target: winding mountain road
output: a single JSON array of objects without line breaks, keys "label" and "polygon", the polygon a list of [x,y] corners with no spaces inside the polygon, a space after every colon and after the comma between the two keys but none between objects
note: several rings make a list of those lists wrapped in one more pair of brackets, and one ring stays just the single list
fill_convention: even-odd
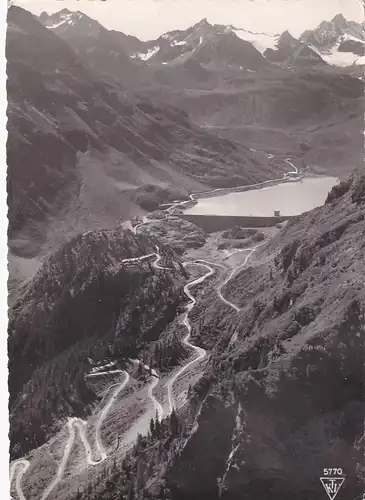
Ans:
[{"label": "winding mountain road", "polygon": [[[153,390],[158,384],[160,380],[160,378],[156,370],[152,369],[147,365],[142,363],[142,365],[146,371],[151,373],[152,377],[152,381],[148,389],[148,395],[150,399],[151,399],[158,417],[159,421],[161,421],[164,415],[164,410],[162,406],[158,401],[153,394]],[[136,363],[140,364],[141,362],[137,359],[130,360],[134,363]]]},{"label": "winding mountain road", "polygon": [[[64,450],[63,455],[56,474],[54,478],[44,491],[39,500],[46,500],[50,494],[63,478],[64,474],[75,439],[77,430],[85,451],[87,463],[92,466],[100,464],[107,458],[107,454],[101,439],[100,430],[103,422],[106,416],[118,395],[129,382],[129,374],[123,370],[125,377],[123,383],[114,384],[107,389],[109,390],[116,385],[116,389],[113,392],[107,404],[101,412],[95,427],[95,439],[96,447],[100,455],[100,459],[96,461],[92,459],[92,451],[85,432],[87,426],[87,422],[75,417],[70,418],[67,423],[68,431],[68,439]],[[26,500],[21,487],[21,482],[24,474],[30,466],[30,461],[22,459],[15,462],[11,465],[10,472],[10,487],[15,474],[16,478],[16,483],[15,487],[19,500]],[[18,471],[19,466],[22,467],[20,471]]]},{"label": "winding mountain road", "polygon": [[142,262],[146,260],[148,260],[153,257],[155,257],[155,261],[152,263],[152,267],[156,269],[165,270],[173,270],[172,268],[166,267],[159,265],[159,263],[162,259],[163,258],[159,252],[159,248],[157,246],[156,248],[156,252],[144,255],[139,257],[129,258],[127,258],[120,261],[123,263],[133,263]]},{"label": "winding mountain road", "polygon": [[184,372],[192,365],[206,356],[206,350],[194,345],[189,341],[191,334],[191,325],[188,317],[190,312],[196,303],[196,299],[190,294],[190,288],[202,282],[214,273],[213,268],[209,265],[197,261],[195,262],[185,262],[183,266],[192,265],[196,265],[204,267],[209,270],[206,274],[198,278],[187,284],[184,288],[184,292],[190,300],[186,307],[186,311],[182,322],[187,329],[187,333],[183,340],[184,344],[195,351],[197,355],[196,357],[181,367],[170,379],[167,383],[168,400],[170,412],[171,413],[175,407],[174,403],[173,386],[175,382],[181,375]]},{"label": "winding mountain road", "polygon": [[115,400],[121,391],[122,391],[129,381],[129,375],[125,370],[125,381],[121,384],[115,388],[110,399],[102,411],[96,425],[96,434],[95,438],[96,442],[96,446],[99,452],[100,456],[100,462],[105,460],[107,458],[107,454],[105,449],[102,443],[100,432],[103,422],[111,407],[114,404]]},{"label": "winding mountain road", "polygon": [[238,312],[241,310],[238,306],[231,302],[227,299],[223,297],[222,292],[222,288],[227,285],[228,282],[235,276],[237,272],[243,268],[245,266],[249,259],[255,251],[255,250],[267,242],[264,242],[252,248],[249,248],[242,251],[247,251],[249,252],[244,261],[232,270],[226,280],[225,280],[218,286],[217,291],[219,298],[227,305],[234,309]]},{"label": "winding mountain road", "polygon": [[98,371],[85,375],[85,378],[89,378],[98,376],[114,374],[118,374],[123,373],[123,370],[120,370],[119,369],[115,370],[103,371]]},{"label": "winding mountain road", "polygon": [[[56,475],[41,496],[40,500],[47,500],[50,494],[63,478],[64,474],[75,439],[77,430],[85,451],[87,464],[91,466],[97,465],[104,461],[108,456],[101,438],[101,427],[117,396],[122,391],[129,381],[129,374],[123,370],[112,370],[88,374],[87,377],[94,377],[103,375],[125,373],[125,380],[121,383],[111,385],[108,390],[115,388],[107,403],[101,412],[95,427],[95,445],[100,458],[96,460],[92,459],[93,453],[86,435],[87,422],[75,417],[70,418],[67,423],[68,431],[68,439]],[[213,265],[226,269],[224,265],[204,260],[198,260],[190,262],[183,262],[184,267],[190,265],[201,266],[209,271],[185,285],[184,292],[190,300],[186,307],[182,323],[187,328],[187,333],[183,340],[184,344],[195,352],[196,356],[181,367],[166,383],[170,414],[175,407],[173,388],[175,381],[191,366],[206,356],[206,350],[191,343],[189,339],[191,335],[191,325],[189,319],[189,314],[195,305],[197,300],[190,293],[190,288],[205,281],[209,277],[214,274]],[[10,484],[12,484],[15,475],[16,479],[15,489],[19,500],[26,500],[21,487],[22,478],[30,466],[29,460],[22,459],[12,463],[10,470]],[[244,266],[259,245],[251,249],[243,262],[232,271],[224,282],[217,287],[218,296],[226,304],[239,311],[238,307],[223,297],[221,290],[235,274],[239,270]],[[148,395],[152,402],[160,421],[164,415],[164,411],[162,406],[154,396],[153,391],[159,382],[159,377],[155,370],[152,370],[153,379],[148,389]],[[172,269],[158,265],[162,257],[158,252],[160,248],[156,247],[157,252],[149,254],[136,258],[125,259],[121,262],[134,262],[146,260],[152,257],[156,257],[153,266],[157,269]]]},{"label": "winding mountain road", "polygon": [[[18,496],[19,500],[26,500],[26,498],[25,498],[21,487],[21,483],[23,476],[29,467],[31,463],[27,460],[23,459],[17,461],[13,463],[10,469],[10,485],[11,485],[14,475],[16,476],[16,480],[15,489]],[[19,469],[20,467],[20,470],[16,470]]]},{"label": "winding mountain road", "polygon": [[[47,500],[50,494],[63,478],[64,474],[75,439],[77,430],[85,451],[87,464],[93,466],[97,465],[104,461],[108,456],[101,438],[101,427],[117,396],[129,382],[129,374],[123,370],[114,370],[107,372],[99,372],[87,375],[91,377],[109,374],[125,373],[125,380],[121,383],[111,385],[108,390],[115,388],[108,402],[101,412],[95,427],[95,444],[100,458],[96,461],[92,459],[93,453],[86,435],[87,422],[75,417],[69,419],[67,423],[68,431],[68,439],[55,477],[42,494],[40,500]],[[171,413],[175,407],[173,388],[175,382],[188,368],[206,356],[206,350],[190,343],[191,329],[189,314],[197,302],[190,292],[190,288],[203,282],[214,273],[213,265],[226,269],[226,267],[214,262],[203,260],[197,260],[192,262],[184,262],[183,266],[194,265],[204,267],[209,272],[185,285],[184,292],[190,300],[186,307],[182,323],[187,328],[187,333],[183,340],[184,344],[195,352],[196,356],[181,367],[167,382],[167,389],[169,409]],[[11,464],[10,471],[10,487],[15,479],[15,490],[19,500],[26,500],[21,485],[23,477],[29,468],[30,462],[25,459],[20,459]],[[253,253],[263,243],[250,249],[246,249],[249,253],[241,264],[234,268],[226,279],[216,288],[219,298],[227,305],[239,312],[240,308],[222,295],[222,289],[247,262]],[[122,259],[122,263],[128,263],[140,262],[155,257],[155,260],[152,265],[155,269],[172,270],[159,264],[162,259],[157,246],[156,252],[134,258]],[[152,401],[160,421],[164,417],[164,411],[162,406],[152,394],[160,379],[157,373],[152,370],[153,379],[148,389],[148,396]],[[196,200],[199,196],[217,193],[226,189],[221,187],[208,192],[189,194],[189,200],[175,203],[166,210],[166,217],[171,216],[171,212],[175,209]],[[282,178],[269,180],[243,187],[250,188],[262,186],[268,183],[287,179],[290,174],[298,174],[298,169],[291,162],[289,158],[284,160],[295,170],[284,174]],[[130,223],[130,228],[135,235],[140,227],[155,220],[144,216],[142,222],[133,227]],[[238,333],[234,333],[230,341],[234,341]],[[156,219],[161,221],[166,219]]]},{"label": "winding mountain road", "polygon": [[299,173],[297,167],[291,162],[289,158],[285,159],[284,161],[288,164],[293,168],[294,168],[294,171],[289,172],[287,175],[291,174],[295,174],[298,175]]},{"label": "winding mountain road", "polygon": [[152,400],[159,422],[163,419],[164,415],[164,411],[162,406],[158,401],[153,394],[153,392],[154,388],[158,385],[159,381],[159,377],[155,370],[152,370],[153,379],[148,389],[148,395],[151,400]]}]

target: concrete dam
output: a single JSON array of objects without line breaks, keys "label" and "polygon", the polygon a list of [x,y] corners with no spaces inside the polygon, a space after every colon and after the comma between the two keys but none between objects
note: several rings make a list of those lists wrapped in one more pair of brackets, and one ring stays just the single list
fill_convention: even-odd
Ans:
[{"label": "concrete dam", "polygon": [[226,230],[236,226],[251,228],[266,227],[273,226],[278,223],[285,221],[293,217],[294,216],[270,216],[266,217],[256,216],[245,216],[205,215],[183,214],[179,214],[179,217],[194,224],[208,233]]}]

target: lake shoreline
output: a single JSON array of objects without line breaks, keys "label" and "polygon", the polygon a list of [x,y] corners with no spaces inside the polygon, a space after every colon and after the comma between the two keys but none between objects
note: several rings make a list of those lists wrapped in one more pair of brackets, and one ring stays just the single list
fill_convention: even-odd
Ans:
[{"label": "lake shoreline", "polygon": [[[170,213],[176,208],[180,208],[187,215],[209,215],[232,216],[236,215],[262,217],[268,217],[277,209],[282,216],[294,216],[314,208],[323,204],[330,189],[340,181],[335,177],[312,174],[293,176],[288,175],[286,178],[269,180],[255,185],[221,189],[192,195],[192,199],[175,206]],[[303,189],[296,192],[283,186],[299,183],[303,185]],[[248,193],[246,198],[228,196],[241,193]],[[267,211],[263,209],[269,201],[273,204]],[[191,210],[200,203],[201,211]],[[258,212],[254,213],[253,207],[260,207]],[[262,191],[255,197],[253,193]],[[224,200],[216,201],[220,196]],[[209,200],[215,200],[209,205]]]},{"label": "lake shoreline", "polygon": [[217,188],[213,190],[190,194],[191,199],[175,203],[161,205],[161,208],[165,209],[167,208],[171,210],[171,215],[173,215],[173,210],[177,209],[184,210],[190,208],[198,203],[200,199],[213,198],[226,195],[231,193],[251,191],[264,188],[265,187],[270,187],[279,184],[290,182],[298,182],[307,177],[307,174],[299,174],[298,172],[297,176],[290,177],[290,174],[284,174],[285,176],[280,179],[269,179],[260,183],[249,185],[244,185],[233,187],[221,188]]}]

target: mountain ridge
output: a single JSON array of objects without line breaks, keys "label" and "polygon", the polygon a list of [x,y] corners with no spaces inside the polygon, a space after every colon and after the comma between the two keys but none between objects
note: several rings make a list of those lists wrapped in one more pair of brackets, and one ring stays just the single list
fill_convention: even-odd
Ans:
[{"label": "mountain ridge", "polygon": [[[10,248],[14,254],[22,258],[37,257],[45,246],[53,248],[61,243],[57,240],[88,228],[112,227],[119,218],[127,219],[145,213],[139,202],[141,185],[146,191],[142,199],[149,201],[149,209],[158,208],[150,206],[159,189],[162,203],[186,197],[189,193],[211,188],[257,182],[271,176],[276,177],[276,169],[264,158],[257,160],[249,148],[203,130],[191,122],[185,112],[173,106],[151,101],[128,92],[112,79],[105,79],[75,53],[69,44],[47,29],[29,13],[17,7],[10,7],[8,17],[7,58],[8,84],[8,175]],[[28,168],[24,172],[24,161]]]},{"label": "mountain ridge", "polygon": [[[341,13],[329,21],[323,21],[315,30],[307,30],[297,38],[292,37],[291,43],[283,44],[283,38],[278,46],[279,39],[286,33],[271,35],[264,33],[258,33],[231,25],[210,24],[205,18],[184,30],[174,30],[164,33],[156,40],[142,41],[136,37],[112,30],[107,30],[94,20],[95,26],[99,25],[98,30],[115,34],[115,42],[119,49],[123,48],[133,61],[147,62],[149,64],[169,64],[173,61],[179,63],[179,58],[195,51],[199,48],[206,37],[221,36],[232,34],[251,45],[267,59],[266,65],[272,63],[286,65],[290,64],[307,65],[324,63],[324,60],[330,64],[339,65],[363,64],[360,60],[363,53],[364,32],[362,26],[354,21],[347,21]],[[67,9],[63,10],[50,16],[45,13],[40,14],[40,20],[47,26],[61,36],[72,40],[74,35],[72,29],[81,17],[79,12],[73,13]],[[359,56],[343,61],[337,60],[335,56],[329,57],[328,51],[323,49],[333,48],[338,37],[344,34],[357,37],[351,45],[345,42],[339,43],[338,52],[348,52]],[[256,69],[243,64],[236,63],[236,67],[246,70]],[[95,37],[95,28],[87,35],[91,38]],[[241,44],[241,50],[245,52],[245,44]],[[298,50],[301,54],[297,62]],[[296,49],[290,53],[290,47]],[[256,60],[260,60],[256,53]],[[273,54],[279,50],[278,55]],[[89,20],[88,16],[82,15]],[[285,58],[282,51],[286,53]]]}]

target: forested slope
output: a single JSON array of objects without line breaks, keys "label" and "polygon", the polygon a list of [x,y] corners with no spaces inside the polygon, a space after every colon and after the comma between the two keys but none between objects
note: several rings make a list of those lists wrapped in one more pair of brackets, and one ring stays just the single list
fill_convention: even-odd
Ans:
[{"label": "forested slope", "polygon": [[154,257],[142,261],[122,263],[123,259],[133,258],[154,253],[158,242],[153,237],[135,236],[130,230],[88,232],[77,236],[45,262],[34,278],[24,287],[20,296],[9,312],[9,371],[11,438],[11,448],[14,455],[20,455],[44,442],[47,436],[59,427],[61,418],[75,414],[85,414],[96,397],[85,382],[84,376],[91,368],[89,360],[118,359],[121,365],[128,356],[136,356],[144,343],[158,339],[165,326],[173,319],[182,297],[181,287],[186,273],[172,251],[159,243],[158,247],[165,267],[172,267],[167,271],[152,268]]}]

